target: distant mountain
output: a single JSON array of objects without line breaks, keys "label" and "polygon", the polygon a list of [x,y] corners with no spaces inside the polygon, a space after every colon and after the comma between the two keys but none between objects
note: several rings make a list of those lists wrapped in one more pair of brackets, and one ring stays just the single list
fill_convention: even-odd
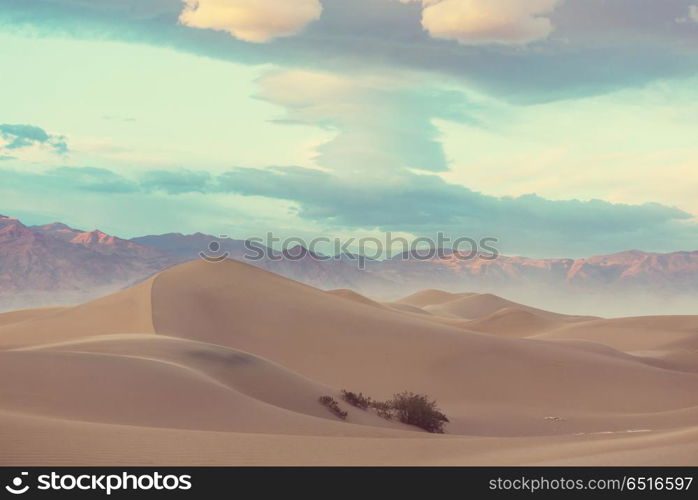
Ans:
[{"label": "distant mountain", "polygon": [[169,233],[160,235],[151,235],[133,238],[130,241],[137,244],[157,249],[186,261],[200,258],[200,252],[209,252],[209,244],[214,241],[220,244],[220,249],[216,252],[211,252],[211,255],[221,254],[228,252],[232,258],[240,258],[243,256],[245,249],[243,240],[237,240],[225,237],[217,237],[200,233],[186,235],[179,233]]},{"label": "distant mountain", "polygon": [[128,286],[177,262],[173,257],[150,247],[145,247],[117,238],[78,231],[61,224],[31,228],[14,218],[0,216],[0,310],[29,306],[75,303]]},{"label": "distant mountain", "polygon": [[690,252],[676,252],[667,254],[647,253],[636,250],[610,255],[600,256],[574,261],[567,274],[567,280],[571,283],[606,283],[639,286],[648,286],[661,289],[681,290],[694,291],[698,290],[698,251]]},{"label": "distant mountain", "polygon": [[128,240],[123,239],[107,234],[99,230],[85,231],[75,229],[61,223],[55,223],[46,225],[29,227],[32,231],[51,236],[64,241],[87,248],[101,254],[142,259],[157,267],[162,264],[169,265],[178,261],[168,252],[162,251],[155,247]]},{"label": "distant mountain", "polygon": [[646,289],[655,292],[698,292],[698,252],[650,253],[635,250],[615,254],[579,259],[537,259],[503,256],[493,260],[478,259],[460,260],[453,255],[427,260],[412,259],[383,261],[381,267],[384,272],[392,271],[393,276],[398,275],[403,278],[399,280],[406,284],[415,279],[421,283],[444,284],[456,284],[469,283],[476,286],[505,286],[546,285],[565,289],[592,290],[611,290]]},{"label": "distant mountain", "polygon": [[387,300],[428,288],[459,292],[495,293],[550,309],[615,314],[698,312],[698,252],[649,253],[636,250],[581,259],[535,259],[523,257],[501,256],[495,260],[475,259],[465,260],[448,250],[427,261],[409,253],[384,261],[364,259],[360,268],[357,257],[349,254],[332,257],[315,255],[301,246],[281,252],[258,246],[263,252],[262,258],[250,260],[243,240],[217,237],[201,233],[150,235],[126,240],[96,230],[82,231],[58,222],[41,226],[26,227],[16,219],[0,216],[0,310],[26,306],[76,302],[128,286],[176,263],[202,258],[200,254],[215,258],[224,257],[243,261],[300,282],[324,289],[349,289]]}]

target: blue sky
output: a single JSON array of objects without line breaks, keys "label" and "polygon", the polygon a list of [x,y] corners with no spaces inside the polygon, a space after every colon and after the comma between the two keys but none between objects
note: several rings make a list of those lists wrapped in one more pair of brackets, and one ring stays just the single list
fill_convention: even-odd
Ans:
[{"label": "blue sky", "polygon": [[253,236],[272,230],[282,235],[374,235],[385,230],[411,237],[443,232],[456,236],[499,237],[504,252],[537,256],[581,256],[636,248],[659,251],[698,249],[698,1],[685,0],[198,0],[0,0],[0,211],[32,223],[60,220],[81,228],[98,228],[124,236],[174,231]]}]

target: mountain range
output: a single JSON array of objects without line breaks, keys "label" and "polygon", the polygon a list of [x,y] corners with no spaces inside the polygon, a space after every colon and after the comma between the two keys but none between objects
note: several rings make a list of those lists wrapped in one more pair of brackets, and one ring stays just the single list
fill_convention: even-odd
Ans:
[{"label": "mountain range", "polygon": [[350,255],[319,259],[302,247],[287,250],[286,256],[281,252],[264,248],[264,257],[255,261],[245,259],[245,241],[197,233],[188,235],[177,233],[144,236],[126,240],[97,230],[83,231],[58,222],[39,226],[27,226],[15,218],[0,216],[0,310],[39,306],[74,304],[131,286],[175,264],[201,258],[200,253],[240,260],[303,283],[323,289],[349,289],[388,300],[414,291],[430,288],[459,292],[491,292],[544,307],[574,313],[583,311],[609,315],[687,313],[695,312],[698,294],[698,251],[661,254],[635,250],[580,259],[537,259],[503,255],[494,260],[475,259],[461,260],[452,254],[425,260],[406,254],[385,260],[365,260],[365,269],[359,269],[358,262]]}]

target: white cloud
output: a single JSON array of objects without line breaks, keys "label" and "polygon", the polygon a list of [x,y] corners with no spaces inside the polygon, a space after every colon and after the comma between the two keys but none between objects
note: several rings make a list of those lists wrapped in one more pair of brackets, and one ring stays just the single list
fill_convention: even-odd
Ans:
[{"label": "white cloud", "polygon": [[403,3],[421,1],[423,5],[422,26],[432,37],[457,41],[462,44],[477,45],[498,43],[505,44],[520,45],[547,38],[554,28],[551,22],[545,15],[552,12],[561,0],[399,0]]},{"label": "white cloud", "polygon": [[245,41],[259,43],[266,42],[274,38],[294,35],[311,22],[319,18],[322,11],[320,0],[184,0],[185,6],[178,20],[184,25],[196,28],[217,30],[229,32],[232,36]]},{"label": "white cloud", "polygon": [[456,120],[465,98],[457,92],[430,88],[428,92],[414,80],[405,80],[395,76],[378,77],[355,75],[350,77],[303,70],[283,70],[271,72],[259,79],[260,89],[258,97],[286,109],[277,122],[287,124],[311,126],[332,132],[328,139],[315,149],[314,164],[341,176],[347,176],[367,182],[372,179],[382,182],[403,182],[406,169],[436,172],[447,170],[447,164],[439,140],[439,131],[432,123],[432,117],[446,115]]}]

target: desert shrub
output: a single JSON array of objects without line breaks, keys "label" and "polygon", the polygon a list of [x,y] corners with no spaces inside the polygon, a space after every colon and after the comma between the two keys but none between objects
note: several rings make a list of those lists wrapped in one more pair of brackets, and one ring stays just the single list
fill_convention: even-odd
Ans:
[{"label": "desert shrub", "polygon": [[342,410],[339,406],[336,400],[330,396],[321,396],[318,400],[320,404],[326,407],[335,415],[341,419],[345,420],[348,414],[347,412]]},{"label": "desert shrub", "polygon": [[[444,433],[443,426],[450,421],[438,407],[436,401],[430,401],[427,396],[406,392],[395,394],[390,401],[376,401],[360,393],[356,394],[342,389],[342,399],[348,403],[363,410],[370,408],[374,409],[377,415],[387,420],[397,420],[403,423],[418,427],[432,433]],[[347,419],[348,413],[340,408],[338,402],[330,396],[323,396],[319,398],[319,402],[337,416],[343,420]]]},{"label": "desert shrub", "polygon": [[371,405],[372,401],[370,397],[366,397],[361,393],[358,394],[344,390],[342,390],[342,397],[347,403],[359,408],[363,410],[367,410]]},{"label": "desert shrub", "polygon": [[376,414],[381,417],[387,420],[392,420],[395,416],[395,412],[390,403],[388,402],[372,401],[370,406],[376,410]]},{"label": "desert shrub", "polygon": [[403,423],[416,426],[432,433],[443,433],[443,426],[450,421],[440,410],[435,401],[429,401],[427,396],[415,394],[410,392],[404,392],[399,394],[395,394],[393,398],[388,404],[396,418]]}]

